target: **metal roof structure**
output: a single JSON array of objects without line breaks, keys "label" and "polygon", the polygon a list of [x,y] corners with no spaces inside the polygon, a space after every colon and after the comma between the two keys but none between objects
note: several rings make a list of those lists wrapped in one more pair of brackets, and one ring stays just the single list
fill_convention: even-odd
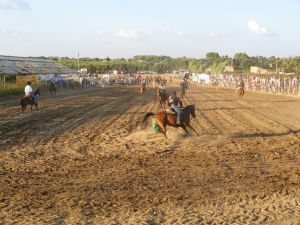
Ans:
[{"label": "metal roof structure", "polygon": [[22,57],[8,56],[4,56],[0,55],[0,75],[32,75],[55,74],[72,74],[77,73],[77,71],[70,68],[62,65],[54,61],[46,59],[30,57]]}]

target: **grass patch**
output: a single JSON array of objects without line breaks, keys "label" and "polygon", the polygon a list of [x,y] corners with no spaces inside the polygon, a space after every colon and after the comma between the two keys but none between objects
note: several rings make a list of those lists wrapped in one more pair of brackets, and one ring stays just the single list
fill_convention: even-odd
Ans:
[{"label": "grass patch", "polygon": [[0,87],[0,97],[8,96],[13,95],[19,95],[24,94],[24,87]]},{"label": "grass patch", "polygon": [[[24,87],[20,87],[15,84],[10,83],[6,83],[4,87],[0,85],[0,97],[10,96],[17,95],[24,95],[24,91],[25,85]],[[80,83],[76,81],[70,80],[69,79],[68,85],[65,83],[61,85],[62,84],[56,84],[56,88],[59,89],[72,89],[81,87]],[[42,90],[48,91],[47,83],[45,82],[41,82],[37,85],[34,85],[33,87],[34,91],[36,88],[44,89]]]}]

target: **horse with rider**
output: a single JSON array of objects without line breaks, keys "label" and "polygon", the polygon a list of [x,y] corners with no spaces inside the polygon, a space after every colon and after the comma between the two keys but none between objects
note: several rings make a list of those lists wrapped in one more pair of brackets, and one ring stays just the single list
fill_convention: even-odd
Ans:
[{"label": "horse with rider", "polygon": [[156,101],[158,101],[160,105],[161,110],[162,109],[165,109],[168,101],[169,95],[166,91],[164,87],[165,86],[159,85],[161,86],[157,86],[156,89],[157,94],[156,97]]},{"label": "horse with rider", "polygon": [[37,111],[38,109],[37,97],[40,95],[40,92],[39,88],[34,91],[31,85],[31,83],[29,80],[26,85],[24,90],[25,94],[21,99],[20,104],[22,109],[22,113],[24,113],[27,106],[27,105],[31,105],[31,112],[32,110],[32,106],[35,105]]},{"label": "horse with rider", "polygon": [[147,93],[146,87],[147,83],[147,81],[148,80],[144,79],[141,84],[141,87],[140,92],[142,95],[146,95]]},{"label": "horse with rider", "polygon": [[50,80],[48,84],[49,88],[49,92],[52,97],[53,94],[56,95],[56,88],[55,83],[52,79],[51,82]]},{"label": "horse with rider", "polygon": [[239,84],[237,88],[236,92],[238,96],[238,98],[243,98],[243,97],[245,93],[245,85],[243,80],[241,76]]},{"label": "horse with rider", "polygon": [[188,80],[187,82],[186,78],[183,78],[180,83],[180,96],[182,99],[185,95],[186,90],[188,87]]},{"label": "horse with rider", "polygon": [[157,124],[164,135],[167,139],[166,130],[166,126],[172,126],[177,128],[180,127],[188,134],[189,133],[187,129],[185,128],[189,127],[191,129],[199,136],[197,132],[190,124],[191,117],[195,118],[196,117],[195,110],[195,105],[190,105],[183,108],[182,100],[178,97],[176,92],[173,92],[173,94],[167,98],[166,102],[170,109],[170,111],[165,110],[157,113],[149,112],[144,116],[143,122],[146,122],[147,119],[152,116],[155,116],[155,123]]}]

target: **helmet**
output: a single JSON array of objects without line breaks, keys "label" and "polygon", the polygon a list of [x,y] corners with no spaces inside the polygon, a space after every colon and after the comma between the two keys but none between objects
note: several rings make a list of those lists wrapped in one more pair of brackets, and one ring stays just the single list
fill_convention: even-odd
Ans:
[{"label": "helmet", "polygon": [[31,82],[29,81],[28,80],[27,85],[31,85]]}]

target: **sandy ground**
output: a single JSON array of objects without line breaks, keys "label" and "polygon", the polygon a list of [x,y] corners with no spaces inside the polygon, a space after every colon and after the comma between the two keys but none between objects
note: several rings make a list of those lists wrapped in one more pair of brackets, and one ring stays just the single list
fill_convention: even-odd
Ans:
[{"label": "sandy ground", "polygon": [[195,103],[197,118],[191,121],[201,136],[190,135],[185,138],[183,131],[168,127],[168,141],[161,135],[152,135],[150,121],[146,128],[139,123],[145,112],[158,111],[158,106],[154,104],[154,91],[145,97],[138,94],[138,87],[115,87],[113,88],[93,89],[59,94],[55,97],[40,96],[40,111],[27,114],[21,118],[17,98],[0,99],[0,224],[147,224],[151,225],[162,224],[300,224],[300,99],[285,96],[257,94],[248,92],[243,100],[236,100],[235,91],[205,87],[190,87],[184,100],[185,105]]}]

